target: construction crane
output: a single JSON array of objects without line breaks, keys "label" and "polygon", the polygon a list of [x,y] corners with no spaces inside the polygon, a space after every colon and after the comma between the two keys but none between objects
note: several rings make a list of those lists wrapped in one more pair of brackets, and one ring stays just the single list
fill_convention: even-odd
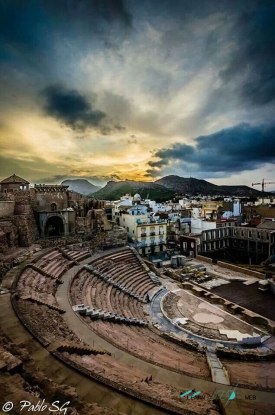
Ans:
[{"label": "construction crane", "polygon": [[275,181],[271,181],[267,182],[266,180],[274,180],[272,179],[262,179],[262,182],[260,183],[252,183],[252,186],[259,185],[263,186],[262,187],[262,205],[264,202],[264,198],[265,186],[268,184],[275,184]]}]

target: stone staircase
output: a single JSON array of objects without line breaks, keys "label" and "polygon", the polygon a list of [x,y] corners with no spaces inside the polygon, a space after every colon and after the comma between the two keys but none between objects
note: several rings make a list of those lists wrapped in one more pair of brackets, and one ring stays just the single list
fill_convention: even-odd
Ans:
[{"label": "stone staircase", "polygon": [[83,304],[79,304],[72,307],[75,312],[79,312],[82,315],[88,316],[93,320],[99,319],[111,321],[115,323],[122,323],[130,325],[148,326],[150,324],[144,320],[140,320],[133,317],[129,318],[125,316],[118,314],[106,311],[99,309],[92,308]]},{"label": "stone staircase", "polygon": [[148,272],[149,268],[148,267],[142,259],[136,250],[132,247],[130,247],[131,250],[136,257],[139,262],[144,268],[148,274],[149,277],[155,284],[160,285],[162,284],[158,276],[153,272],[152,271]]},{"label": "stone staircase", "polygon": [[42,268],[41,267],[31,263],[26,265],[26,269],[27,267],[31,268],[41,274],[55,280],[59,283],[61,284],[64,282],[59,278],[58,278],[54,275],[46,271]]},{"label": "stone staircase", "polygon": [[111,355],[111,353],[106,351],[106,350],[85,345],[76,343],[71,343],[57,341],[52,343],[51,344],[47,349],[48,351],[53,352],[61,352],[59,353],[68,352],[69,354],[88,355],[105,355],[103,354]]},{"label": "stone staircase", "polygon": [[21,296],[20,299],[28,301],[34,302],[40,305],[44,305],[51,309],[56,311],[60,313],[60,314],[64,314],[66,311],[59,307],[45,302],[34,297],[30,296]]},{"label": "stone staircase", "polygon": [[100,278],[106,282],[106,283],[111,284],[118,289],[141,302],[146,303],[146,302],[143,298],[143,296],[141,296],[136,293],[123,285],[116,282],[115,280],[108,276],[104,274],[99,271],[94,267],[90,265],[84,265],[84,268],[91,272],[96,276],[99,278]]},{"label": "stone staircase", "polygon": [[161,285],[161,280],[160,282],[159,277],[153,272],[151,270],[148,274],[149,277],[152,281],[154,283],[157,285]]},{"label": "stone staircase", "polygon": [[75,260],[75,259],[70,256],[72,255],[70,255],[61,248],[57,248],[57,249],[64,257],[70,261],[73,261],[74,265],[79,265],[79,262]]},{"label": "stone staircase", "polygon": [[211,374],[212,381],[218,383],[226,385],[230,385],[228,374],[225,368],[217,356],[216,352],[212,348],[208,347],[208,351],[207,349],[206,354],[207,361]]}]

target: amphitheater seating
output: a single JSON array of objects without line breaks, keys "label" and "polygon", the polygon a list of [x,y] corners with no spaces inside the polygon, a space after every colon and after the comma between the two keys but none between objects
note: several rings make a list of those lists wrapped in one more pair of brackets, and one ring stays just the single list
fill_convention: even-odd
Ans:
[{"label": "amphitheater seating", "polygon": [[85,259],[90,257],[90,254],[88,250],[78,251],[71,250],[67,248],[62,248],[64,249],[59,249],[62,254],[65,255],[71,260],[79,262],[83,261]]},{"label": "amphitheater seating", "polygon": [[[200,373],[200,369],[191,362],[188,352],[182,353],[181,347],[172,343],[153,332],[151,328],[147,327],[150,323],[148,319],[144,305],[138,298],[142,298],[150,291],[155,292],[158,287],[158,281],[153,282],[144,266],[141,266],[135,254],[128,247],[118,252],[102,256],[91,262],[89,266],[85,265],[80,271],[72,282],[71,293],[73,304],[77,305],[74,310],[80,313],[87,324],[102,337],[115,344],[125,347],[141,357],[146,358],[175,369],[175,364],[185,365],[185,370],[195,373]],[[140,296],[136,299],[131,293],[135,293]]]},{"label": "amphitheater seating", "polygon": [[57,288],[57,280],[50,278],[46,275],[39,273],[38,271],[27,266],[21,274],[17,284],[17,293],[19,297],[32,298],[37,301],[41,301],[50,305],[56,305],[55,293]]},{"label": "amphitheater seating", "polygon": [[73,266],[75,261],[73,260],[68,259],[62,255],[62,254],[59,250],[55,249],[57,250],[52,251],[41,258],[35,263],[35,267],[37,267],[52,276],[58,279],[60,279],[65,272],[71,267]]},{"label": "amphitheater seating", "polygon": [[118,252],[102,256],[91,262],[88,266],[84,266],[96,275],[103,279],[104,281],[112,284],[133,297],[144,301],[145,295],[157,285],[159,285],[159,281],[154,273],[146,271],[144,266],[140,266],[142,261],[136,251],[127,247]]}]

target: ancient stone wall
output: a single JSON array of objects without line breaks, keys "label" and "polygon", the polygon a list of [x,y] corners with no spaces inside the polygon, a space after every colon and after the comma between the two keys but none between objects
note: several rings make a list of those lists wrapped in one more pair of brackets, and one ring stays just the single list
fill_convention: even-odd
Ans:
[{"label": "ancient stone wall", "polygon": [[10,193],[0,192],[0,200],[3,201],[14,201],[14,198],[13,193]]},{"label": "ancient stone wall", "polygon": [[[36,207],[34,207],[35,211],[39,212],[56,210],[57,211],[65,209],[69,207],[69,203],[67,191],[62,189],[55,191],[50,187],[49,188],[45,188],[45,190],[44,191],[36,190]],[[54,203],[54,208],[53,206]]]},{"label": "ancient stone wall", "polygon": [[127,233],[125,229],[123,228],[118,228],[114,227],[113,230],[105,231],[104,234],[104,240],[103,245],[104,249],[118,246],[125,246],[127,242]]},{"label": "ancient stone wall", "polygon": [[13,215],[14,214],[15,202],[13,201],[8,201],[0,200],[0,219],[3,218],[9,217]]},{"label": "ancient stone wall", "polygon": [[86,238],[80,235],[76,236],[70,236],[59,238],[40,239],[39,241],[39,245],[44,249],[44,248],[57,247],[61,247],[65,246],[69,244],[75,244],[82,243]]},{"label": "ancient stone wall", "polygon": [[[61,215],[65,217],[65,235],[78,235],[71,243],[78,242],[81,237],[89,237],[93,229],[98,229],[97,226],[98,219],[96,213],[99,208],[102,214],[100,218],[100,230],[103,222],[103,230],[111,226],[107,220],[104,210],[104,202],[99,200],[94,200],[76,192],[68,191],[67,186],[49,185],[36,185],[33,189],[19,190],[9,193],[0,193],[0,218],[10,217],[10,223],[0,227],[0,252],[5,253],[10,248],[18,246],[26,247],[31,245],[39,236],[39,231],[43,237],[45,230],[42,225],[44,224],[46,218],[51,214]],[[106,238],[106,246],[121,245],[121,235],[117,236],[115,231]],[[52,242],[45,241],[41,243],[45,246],[56,246],[56,239]],[[61,238],[58,238],[60,245],[66,245],[68,242],[61,243]],[[122,240],[126,239],[123,235]]]},{"label": "ancient stone wall", "polygon": [[12,217],[12,221],[13,223],[17,228],[18,233],[19,237],[19,245],[23,247],[27,247],[31,245],[37,238],[38,240],[38,232],[36,224],[33,213],[32,212],[27,215],[16,215]]},{"label": "ancient stone wall", "polygon": [[26,201],[22,201],[24,202],[16,202],[15,207],[14,214],[17,215],[23,215],[32,213],[32,208],[30,204]]},{"label": "ancient stone wall", "polygon": [[91,215],[84,217],[78,217],[76,218],[75,229],[76,234],[90,234],[91,232]]},{"label": "ancient stone wall", "polygon": [[18,242],[19,236],[17,227],[15,226],[11,220],[0,221],[0,253],[6,254],[12,247],[18,246]]}]

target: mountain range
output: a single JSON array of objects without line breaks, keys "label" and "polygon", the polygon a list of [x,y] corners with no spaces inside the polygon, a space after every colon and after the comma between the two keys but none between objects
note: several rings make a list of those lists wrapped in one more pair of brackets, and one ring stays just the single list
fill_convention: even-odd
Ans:
[{"label": "mountain range", "polygon": [[69,190],[71,190],[84,195],[89,195],[101,189],[101,187],[93,185],[92,183],[85,179],[73,179],[69,180],[65,180],[60,184],[67,186],[69,186]]},{"label": "mountain range", "polygon": [[154,182],[147,182],[127,180],[117,182],[109,181],[106,186],[93,194],[93,197],[100,198],[107,200],[117,200],[126,193],[133,195],[137,193],[143,198],[149,197],[150,199],[158,201],[165,201],[173,198],[177,195],[190,195],[194,196],[201,195],[208,195],[212,196],[216,195],[225,196],[236,196],[241,197],[260,196],[261,192],[248,186],[238,185],[235,186],[227,185],[218,186],[204,180],[200,180],[195,178],[185,178],[174,175],[166,176]]},{"label": "mountain range", "polygon": [[174,175],[170,175],[162,178],[154,182],[178,193],[194,195],[210,195],[233,196],[257,196],[261,195],[261,192],[257,190],[244,185],[216,185],[205,180],[198,179],[190,177],[191,178],[185,178],[178,176]]},{"label": "mountain range", "polygon": [[126,180],[117,182],[113,181],[109,181],[106,186],[101,189],[91,196],[95,197],[99,199],[112,200],[118,200],[122,196],[126,194],[131,194],[133,197],[137,192],[141,197],[143,199],[148,198],[162,202],[172,199],[175,195],[175,192],[157,183],[153,182],[146,182],[138,181]]},{"label": "mountain range", "polygon": [[61,183],[64,185],[68,185],[70,190],[99,199],[112,200],[117,200],[122,196],[126,194],[131,194],[132,196],[138,192],[142,199],[149,198],[161,202],[172,199],[178,195],[184,195],[197,196],[199,195],[248,197],[253,196],[257,197],[261,196],[261,191],[242,185],[216,185],[205,180],[193,178],[186,178],[175,175],[169,175],[153,182],[148,182],[128,180],[122,181],[110,181],[102,188],[94,185],[86,179],[82,179],[66,180]]}]

